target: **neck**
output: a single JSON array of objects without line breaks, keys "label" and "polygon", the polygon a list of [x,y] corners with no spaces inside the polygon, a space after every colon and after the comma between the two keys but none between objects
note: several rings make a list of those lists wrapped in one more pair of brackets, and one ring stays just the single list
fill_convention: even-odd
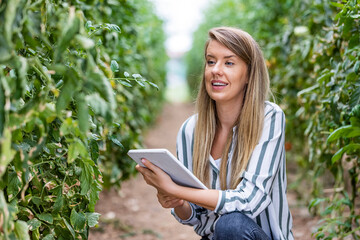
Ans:
[{"label": "neck", "polygon": [[231,104],[224,104],[216,103],[216,109],[219,122],[219,127],[223,129],[229,129],[229,130],[233,128],[237,120],[240,113],[242,104],[235,104],[237,105]]}]

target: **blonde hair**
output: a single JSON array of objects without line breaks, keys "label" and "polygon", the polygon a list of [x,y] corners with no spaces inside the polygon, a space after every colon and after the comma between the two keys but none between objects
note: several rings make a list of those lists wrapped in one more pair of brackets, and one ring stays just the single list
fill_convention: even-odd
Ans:
[{"label": "blonde hair", "polygon": [[[209,32],[209,38],[205,45],[205,55],[210,41],[215,40],[225,46],[243,60],[248,65],[248,84],[245,90],[243,105],[239,107],[241,111],[235,124],[236,134],[236,140],[232,159],[230,185],[230,189],[235,189],[241,180],[241,174],[246,168],[249,160],[254,149],[258,142],[262,132],[264,117],[264,105],[270,93],[269,82],[269,77],[265,61],[259,46],[253,38],[247,33],[240,29],[228,27],[213,28]],[[193,171],[196,176],[209,187],[209,158],[216,130],[217,118],[215,103],[210,97],[206,91],[204,75],[203,75],[198,94],[196,104],[196,110],[198,114],[197,123],[195,129],[193,156]],[[221,189],[228,189],[226,176],[227,168],[227,161],[231,146],[232,134],[230,134],[226,145],[223,151],[220,169],[220,179]]]}]

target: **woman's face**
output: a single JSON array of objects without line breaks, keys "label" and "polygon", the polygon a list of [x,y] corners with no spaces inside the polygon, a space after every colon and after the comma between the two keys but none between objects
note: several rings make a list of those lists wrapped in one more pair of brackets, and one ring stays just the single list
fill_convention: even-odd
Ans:
[{"label": "woman's face", "polygon": [[233,106],[241,106],[244,95],[244,89],[248,81],[247,76],[247,64],[233,52],[216,40],[211,40],[206,50],[205,82],[207,92],[211,98],[218,104],[233,104]]}]

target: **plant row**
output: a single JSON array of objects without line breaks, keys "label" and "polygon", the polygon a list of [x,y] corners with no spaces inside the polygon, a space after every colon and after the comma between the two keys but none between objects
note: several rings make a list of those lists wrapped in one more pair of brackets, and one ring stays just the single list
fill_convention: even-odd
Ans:
[{"label": "plant row", "polygon": [[[250,33],[259,43],[263,50],[268,66],[271,79],[271,86],[277,102],[284,110],[287,117],[286,126],[286,143],[288,166],[298,164],[298,180],[290,184],[290,188],[298,192],[299,196],[309,201],[309,210],[315,214],[321,214],[322,220],[313,235],[318,239],[342,238],[348,236],[358,239],[360,234],[359,190],[360,162],[360,36],[360,4],[358,0],[338,1],[327,0],[313,1],[278,0],[274,1],[246,1],[222,0],[215,3],[206,10],[204,20],[194,35],[194,45],[186,56],[187,66],[187,79],[191,89],[196,89],[199,81],[202,69],[197,66],[203,66],[203,48],[209,28],[223,25],[239,27]],[[304,183],[304,179],[310,179]]]},{"label": "plant row", "polygon": [[141,133],[152,121],[161,107],[164,93],[166,56],[162,23],[154,13],[152,5],[147,1],[109,1],[93,0],[87,1],[19,0],[0,1],[0,239],[88,239],[89,229],[97,224],[100,215],[94,211],[102,187],[120,186],[121,182],[134,173],[134,164],[126,155],[128,149],[138,147],[142,144]]}]

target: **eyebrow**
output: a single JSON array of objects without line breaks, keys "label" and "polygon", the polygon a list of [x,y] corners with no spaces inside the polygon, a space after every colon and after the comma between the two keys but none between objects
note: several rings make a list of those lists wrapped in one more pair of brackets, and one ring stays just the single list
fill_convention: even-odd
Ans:
[{"label": "eyebrow", "polygon": [[[226,58],[236,57],[236,55],[230,55],[223,57],[225,58],[228,59]],[[206,57],[210,57],[215,58],[213,55],[209,54],[207,54]]]}]

